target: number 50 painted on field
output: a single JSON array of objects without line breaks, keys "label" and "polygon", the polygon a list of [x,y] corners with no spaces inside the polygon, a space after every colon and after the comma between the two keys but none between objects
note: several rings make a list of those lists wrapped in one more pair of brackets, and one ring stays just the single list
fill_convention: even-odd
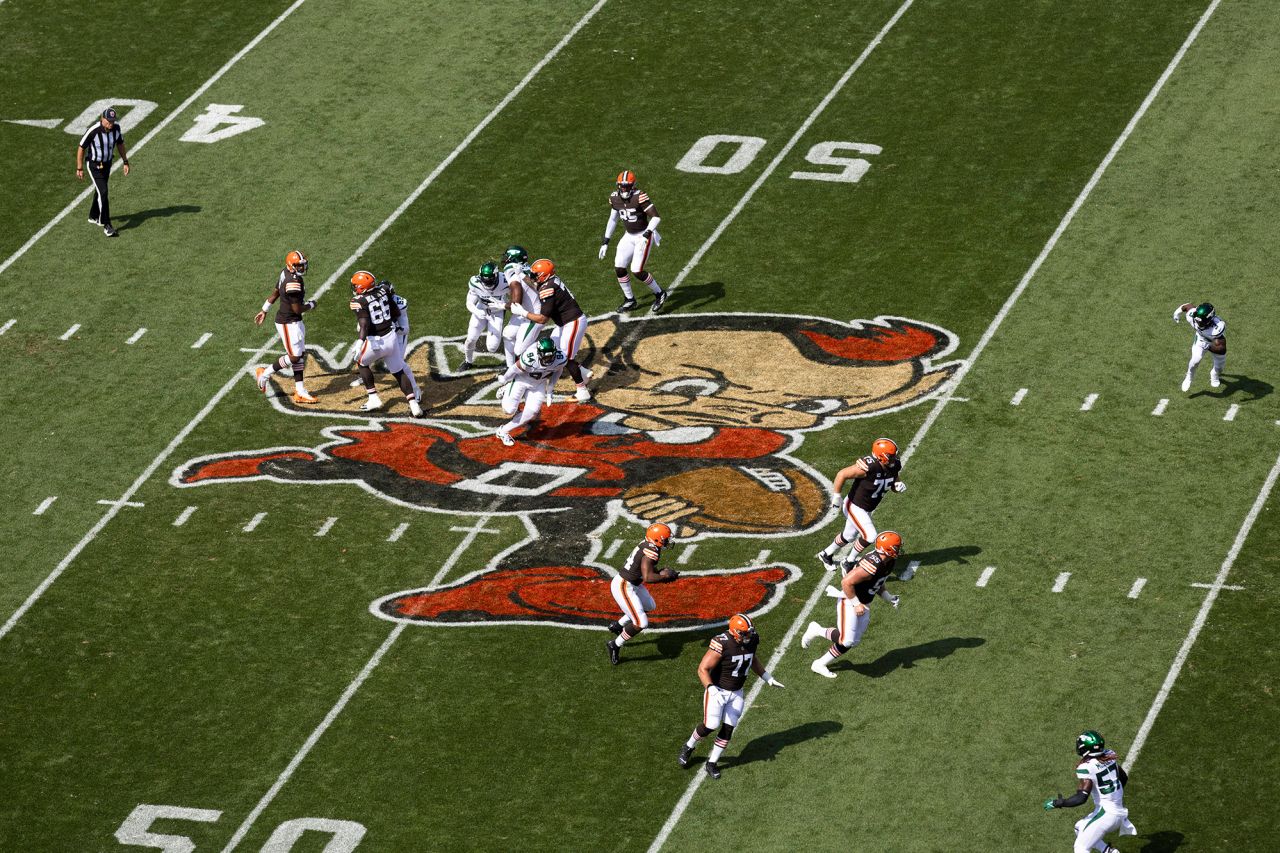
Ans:
[{"label": "number 50 painted on field", "polygon": [[[705,135],[697,141],[675,166],[683,172],[726,175],[740,173],[750,164],[766,144],[765,138],[728,134]],[[804,158],[813,165],[839,167],[839,171],[795,171],[790,174],[791,179],[857,183],[871,167],[871,163],[860,157],[850,157],[840,152],[852,152],[864,155],[881,154],[882,148],[876,145],[843,141],[823,141],[813,145]],[[736,145],[728,159],[719,165],[707,165],[706,161],[719,145]]]},{"label": "number 50 painted on field", "polygon": [[[151,825],[157,820],[178,820],[211,823],[218,821],[222,814],[220,810],[203,809],[164,805],[139,804],[114,833],[120,844],[161,850],[165,853],[192,853],[197,846],[188,836],[151,832]],[[322,818],[304,817],[281,822],[262,848],[262,853],[288,853],[307,831],[327,834],[331,836],[322,853],[348,853],[355,850],[367,829],[357,822]]]}]

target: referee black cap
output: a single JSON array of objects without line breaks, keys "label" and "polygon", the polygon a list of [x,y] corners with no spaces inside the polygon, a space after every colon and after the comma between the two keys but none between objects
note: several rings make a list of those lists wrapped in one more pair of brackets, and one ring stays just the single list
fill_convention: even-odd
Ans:
[{"label": "referee black cap", "polygon": [[109,107],[102,112],[102,117],[113,124],[117,123],[117,114],[114,108]]}]

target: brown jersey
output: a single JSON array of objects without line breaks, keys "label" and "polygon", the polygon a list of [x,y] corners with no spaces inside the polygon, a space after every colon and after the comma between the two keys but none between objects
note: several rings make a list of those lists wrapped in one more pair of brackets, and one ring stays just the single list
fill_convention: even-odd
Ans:
[{"label": "brown jersey", "polygon": [[386,334],[394,329],[394,321],[399,315],[399,309],[393,300],[389,287],[382,285],[378,285],[363,293],[353,296],[349,306],[356,314],[362,337],[378,337]]},{"label": "brown jersey", "polygon": [[278,295],[278,306],[274,322],[278,324],[286,324],[302,321],[300,307],[305,300],[303,275],[294,271],[286,269],[281,271],[276,288]]},{"label": "brown jersey", "polygon": [[850,502],[870,513],[874,511],[885,494],[895,483],[901,470],[901,462],[896,457],[886,466],[873,456],[868,455],[861,458],[868,471],[864,476],[855,479],[848,493]]},{"label": "brown jersey", "polygon": [[628,233],[635,234],[643,233],[647,229],[649,221],[659,215],[649,196],[644,192],[635,188],[628,199],[623,199],[616,190],[609,196],[609,203],[612,209],[617,212]]},{"label": "brown jersey", "polygon": [[720,655],[720,660],[711,673],[712,684],[723,689],[733,691],[741,690],[746,680],[747,672],[751,670],[759,639],[753,631],[743,642],[738,640],[726,632],[713,637],[708,647]]},{"label": "brown jersey", "polygon": [[618,574],[625,580],[634,585],[640,585],[644,583],[643,563],[647,560],[652,562],[652,570],[657,572],[657,565],[660,555],[660,549],[646,539],[636,546],[628,556]]},{"label": "brown jersey", "polygon": [[[850,571],[859,571],[859,580],[855,582],[854,588],[855,598],[864,605],[869,604],[882,587],[896,564],[896,558],[887,556],[877,551],[873,551],[866,556],[860,559]],[[873,573],[870,577],[862,577],[861,568]]]},{"label": "brown jersey", "polygon": [[538,293],[541,307],[540,313],[544,315],[557,326],[565,326],[582,317],[584,313],[573,295],[558,276],[552,276],[547,282],[540,284]]}]

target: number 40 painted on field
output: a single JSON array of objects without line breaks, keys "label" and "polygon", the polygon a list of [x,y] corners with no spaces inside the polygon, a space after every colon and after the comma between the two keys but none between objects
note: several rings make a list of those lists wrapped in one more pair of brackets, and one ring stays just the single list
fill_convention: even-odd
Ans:
[{"label": "number 40 painted on field", "polygon": [[[209,823],[217,822],[223,813],[217,810],[161,805],[139,804],[114,833],[116,838],[122,845],[152,848],[171,853],[192,853],[197,847],[188,836],[151,832],[151,826],[157,820],[179,820]],[[307,831],[326,833],[331,836],[321,853],[352,853],[366,834],[366,827],[354,821],[307,817],[285,821],[279,825],[261,849],[262,853],[288,853]]]},{"label": "number 40 painted on field", "polygon": [[[740,173],[751,163],[767,142],[764,138],[729,134],[718,134],[701,137],[675,166],[683,172],[726,175]],[[790,174],[791,179],[857,183],[871,167],[871,163],[861,157],[851,157],[841,152],[851,152],[864,155],[880,154],[883,148],[872,144],[841,141],[823,141],[813,145],[804,158],[813,165],[839,167],[839,171],[795,171]],[[706,161],[719,145],[736,145],[732,154],[721,165],[707,165]]]}]

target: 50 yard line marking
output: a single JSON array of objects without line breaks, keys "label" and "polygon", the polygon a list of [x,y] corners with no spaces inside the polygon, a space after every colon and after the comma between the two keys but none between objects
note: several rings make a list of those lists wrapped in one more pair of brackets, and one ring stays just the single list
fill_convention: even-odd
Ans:
[{"label": "50 yard line marking", "polygon": [[[941,394],[902,455],[904,463],[910,458],[928,433],[960,384],[991,340],[1089,196],[1219,5],[1222,0],[1213,0],[1191,31],[1060,222],[1039,254],[1000,309],[980,339]],[[786,650],[820,599],[827,580],[823,576],[818,583],[771,658],[767,669],[775,671]],[[648,853],[655,853],[662,848],[705,778],[705,773],[697,772],[650,847]],[[1131,765],[1159,709],[1158,705],[1154,705],[1131,751],[1131,757],[1126,763]],[[764,683],[757,679],[746,698],[740,718],[747,714]],[[1280,458],[1264,489],[1264,494],[1270,491],[1280,467]],[[1205,616],[1217,592],[1216,588],[1209,591],[1201,616]],[[1199,628],[1195,626],[1184,647],[1187,652]],[[890,23],[896,20],[910,4],[908,0]],[[1170,688],[1177,672],[1172,670],[1166,686]],[[1225,564],[1218,580],[1224,580],[1229,564]],[[1186,654],[1181,654],[1175,666],[1179,669]],[[1166,689],[1156,700],[1160,705],[1167,694]],[[1260,509],[1262,496],[1254,508]],[[702,257],[701,249],[695,259]]]},{"label": "50 yard line marking", "polygon": [[[128,501],[237,384],[274,344],[278,337],[274,335],[259,347],[153,460],[125,491],[120,499],[121,505],[112,506],[82,538],[0,628],[0,639],[4,638],[84,549],[121,510],[124,501]],[[516,85],[424,180],[405,202],[401,204],[319,289],[313,298],[319,299],[374,241],[392,225],[441,173],[446,166],[454,161],[491,122],[603,7],[608,0],[598,0],[573,27]],[[182,105],[181,109],[186,107],[237,61],[306,0],[298,0]],[[72,208],[72,204],[0,267],[0,273]],[[164,122],[143,139],[148,140],[164,126]]]}]

